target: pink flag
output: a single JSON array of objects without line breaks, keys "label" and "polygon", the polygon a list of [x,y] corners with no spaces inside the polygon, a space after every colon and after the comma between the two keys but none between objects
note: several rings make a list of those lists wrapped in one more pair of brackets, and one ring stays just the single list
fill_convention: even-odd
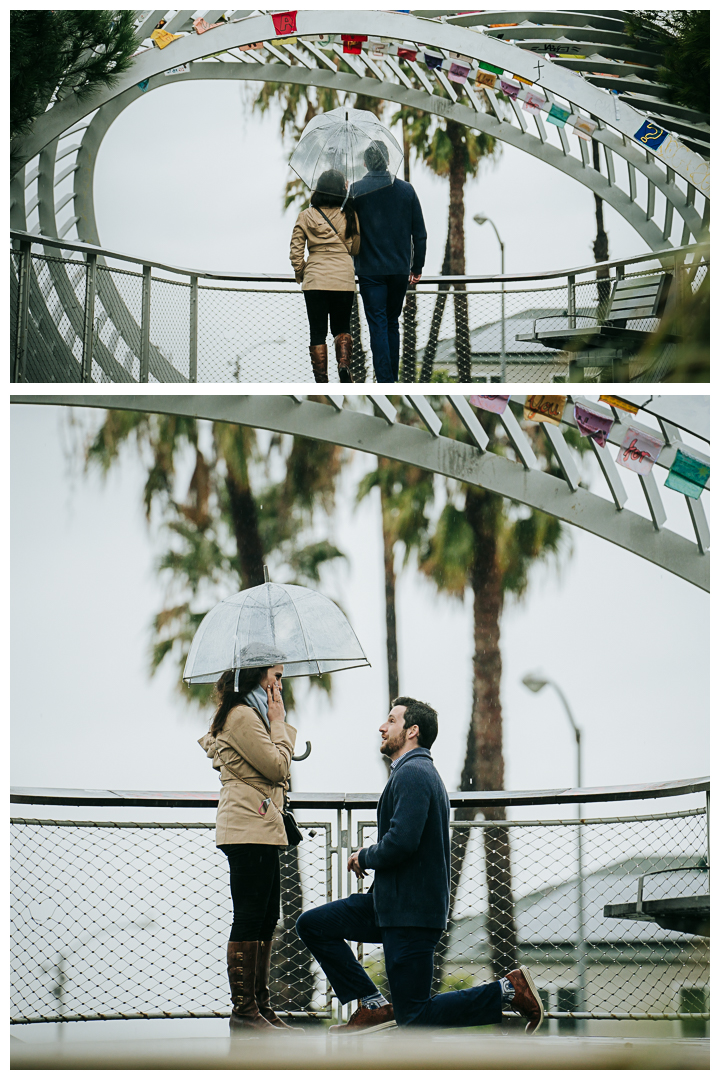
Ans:
[{"label": "pink flag", "polygon": [[467,81],[468,76],[470,72],[470,66],[464,63],[457,61],[452,61],[449,66],[448,77],[452,82],[463,84]]},{"label": "pink flag", "polygon": [[208,24],[204,18],[198,18],[193,23],[193,27],[197,34],[201,34],[209,30],[218,26],[225,25],[224,23],[220,23]]},{"label": "pink flag", "polygon": [[606,445],[608,435],[614,421],[612,417],[596,413],[585,406],[574,404],[574,417],[580,433],[591,438],[602,448]]},{"label": "pink flag", "polygon": [[662,440],[644,432],[628,427],[622,444],[616,459],[617,463],[641,475],[648,475],[657,459],[664,444]]},{"label": "pink flag", "polygon": [[513,100],[517,99],[521,87],[514,83],[501,79],[500,82],[500,88],[502,92]]},{"label": "pink flag", "polygon": [[474,395],[469,398],[470,404],[487,411],[502,415],[506,409],[509,399],[509,395]]}]

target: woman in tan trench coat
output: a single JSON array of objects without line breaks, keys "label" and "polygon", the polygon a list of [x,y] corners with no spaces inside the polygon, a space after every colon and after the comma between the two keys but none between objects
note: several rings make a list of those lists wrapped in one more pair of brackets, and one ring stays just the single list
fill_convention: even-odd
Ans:
[{"label": "woman in tan trench coat", "polygon": [[[340,171],[328,170],[320,176],[310,201],[310,207],[299,214],[291,237],[290,258],[297,281],[302,284],[310,328],[310,356],[316,382],[328,382],[328,354],[326,341],[329,317],[341,382],[351,382],[352,338],[350,331],[350,318],[356,289],[353,259],[360,249],[359,227],[352,200],[348,198],[346,181]],[[306,244],[309,256],[305,261]]]},{"label": "woman in tan trench coat", "polygon": [[281,812],[290,776],[290,766],[297,730],[286,722],[281,693],[282,664],[267,668],[241,670],[236,685],[234,671],[226,671],[216,685],[218,707],[209,732],[198,741],[220,774],[222,785],[217,811],[216,844],[228,857],[234,918],[227,950],[227,968],[233,1007],[230,1022],[231,1032],[241,1029],[266,1030],[287,1027],[270,1006],[269,981],[272,938],[280,913],[279,849],[288,843]]}]

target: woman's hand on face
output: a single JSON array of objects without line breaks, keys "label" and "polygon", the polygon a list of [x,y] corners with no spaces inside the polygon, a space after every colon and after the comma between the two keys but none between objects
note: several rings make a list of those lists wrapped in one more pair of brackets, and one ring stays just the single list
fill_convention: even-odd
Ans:
[{"label": "woman's hand on face", "polygon": [[268,718],[271,723],[278,720],[284,720],[285,716],[285,710],[281,692],[281,684],[276,681],[268,684],[266,690],[268,698]]}]

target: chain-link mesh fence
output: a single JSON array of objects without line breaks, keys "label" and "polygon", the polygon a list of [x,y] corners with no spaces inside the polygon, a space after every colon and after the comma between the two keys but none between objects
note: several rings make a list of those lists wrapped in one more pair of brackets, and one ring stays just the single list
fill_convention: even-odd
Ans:
[{"label": "chain-link mesh fence", "polygon": [[[528,966],[551,1016],[597,1018],[677,1018],[681,1012],[705,1013],[709,972],[709,940],[663,927],[654,922],[606,916],[604,907],[636,901],[639,876],[648,874],[644,898],[699,896],[708,893],[706,817],[703,810],[639,817],[533,822],[461,821],[452,827],[452,908],[449,926],[435,953],[434,991],[465,988],[497,978],[521,964]],[[363,958],[368,970],[385,985],[381,946],[364,945]],[[359,822],[359,846],[375,842],[374,822]]]},{"label": "chain-link mesh fence", "polygon": [[[214,824],[69,822],[14,819],[12,826],[12,887],[11,1018],[16,1022],[171,1015],[194,1016],[224,1016],[230,1013],[224,950],[232,917],[226,857],[215,847]],[[329,992],[322,973],[295,934],[295,921],[302,910],[330,900],[331,858],[329,824],[302,824],[303,844],[281,852],[282,919],[275,934],[270,986],[279,1012],[329,1015]]]},{"label": "chain-link mesh fence", "polygon": [[[436,951],[434,990],[459,989],[494,979],[521,963],[529,967],[551,1014],[563,1018],[675,1018],[692,1012],[699,1021],[707,1011],[708,941],[689,932],[665,929],[655,922],[611,917],[605,907],[635,901],[639,877],[646,874],[644,899],[695,897],[708,892],[706,816],[700,809],[631,817],[529,821],[460,821],[452,826],[452,908],[449,926]],[[229,1012],[224,953],[231,916],[226,858],[215,848],[212,824],[43,821],[12,818],[12,1021],[17,1022],[145,1016],[224,1016]],[[302,823],[303,843],[282,853],[282,915],[274,943],[271,990],[279,1011],[299,1015],[330,1016],[331,991],[322,973],[293,930],[299,913],[338,897],[344,875],[333,870],[344,866],[352,845],[352,829],[342,831],[340,848],[333,846],[331,825]],[[381,946],[361,945],[358,952],[372,978],[386,990]],[[360,845],[375,841],[375,821],[361,821],[356,826]]]},{"label": "chain-link mesh fence", "polygon": [[[408,293],[400,322],[401,381],[545,382],[566,381],[570,372],[570,354],[536,341],[517,341],[537,331],[598,325],[607,317],[614,278],[591,278],[551,285],[530,283],[504,289],[497,285],[419,286]],[[234,383],[313,382],[307,320],[302,294],[295,285],[220,284],[200,283],[195,317],[189,282],[152,275],[149,291],[149,339],[146,343],[148,381]],[[34,254],[31,259],[29,333],[21,377],[23,381],[79,381],[82,372],[86,268],[84,262]],[[142,376],[143,274],[138,272],[97,264],[91,380],[96,382],[139,381]],[[356,381],[374,381],[368,328],[361,300],[355,306],[351,326],[354,342],[353,372]],[[583,378],[590,382],[609,375],[612,358],[583,360]],[[709,267],[693,263],[682,271],[691,290],[696,290]],[[651,333],[658,325],[657,317],[628,321],[627,328]],[[614,359],[631,363],[629,378],[642,379],[646,365],[621,354]],[[332,338],[328,332],[329,382],[339,382]],[[641,278],[658,271],[645,267],[624,276]],[[15,257],[11,265],[14,291],[17,295],[18,264]],[[197,344],[193,345],[192,319],[196,318]],[[665,360],[668,371],[672,365],[672,349]]]}]

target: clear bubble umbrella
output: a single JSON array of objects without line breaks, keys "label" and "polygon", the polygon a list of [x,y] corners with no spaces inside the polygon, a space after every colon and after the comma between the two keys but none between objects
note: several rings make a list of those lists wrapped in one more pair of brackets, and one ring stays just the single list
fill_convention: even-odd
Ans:
[{"label": "clear bubble umbrella", "polygon": [[309,188],[335,194],[337,189],[333,182],[339,172],[347,184],[348,194],[357,197],[392,183],[403,160],[403,151],[394,137],[372,112],[342,107],[316,116],[307,125],[289,162],[290,166]]},{"label": "clear bubble umbrella", "polygon": [[305,587],[267,583],[232,595],[210,610],[201,623],[193,639],[183,675],[188,684],[214,682],[226,671],[285,664],[283,678],[313,675],[370,665],[362,648],[346,617],[335,603],[319,593]]}]

